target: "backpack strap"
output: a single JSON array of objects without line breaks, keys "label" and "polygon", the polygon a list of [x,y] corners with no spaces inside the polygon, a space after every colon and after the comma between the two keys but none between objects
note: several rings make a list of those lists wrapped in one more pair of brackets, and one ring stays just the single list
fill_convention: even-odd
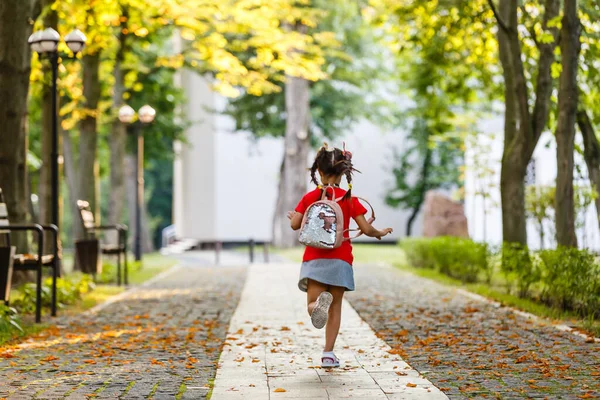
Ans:
[{"label": "backpack strap", "polygon": [[[367,200],[361,197],[354,196],[354,197],[363,201],[368,205],[371,211],[371,217],[366,221],[370,224],[372,224],[375,220],[376,219],[374,209],[370,202]],[[364,233],[359,229],[347,229],[346,231],[350,232],[354,231],[358,231],[358,232],[355,236],[347,238],[344,238],[344,240],[350,240],[355,239],[361,236]]]},{"label": "backpack strap", "polygon": [[330,188],[332,189],[332,201],[336,202],[340,200],[338,199],[336,199],[335,187],[330,185],[326,185],[322,187],[323,191],[321,198],[321,200],[325,200],[327,195],[327,189]]}]

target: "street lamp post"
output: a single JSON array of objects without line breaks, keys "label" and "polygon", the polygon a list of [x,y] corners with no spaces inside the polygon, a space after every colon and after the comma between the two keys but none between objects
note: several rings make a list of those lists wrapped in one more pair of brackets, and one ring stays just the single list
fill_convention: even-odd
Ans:
[{"label": "street lamp post", "polygon": [[[30,37],[28,41],[32,50],[38,53],[40,56],[45,55],[49,58],[52,70],[52,87],[51,91],[52,113],[52,138],[51,161],[51,184],[52,198],[51,223],[59,227],[59,176],[58,172],[59,168],[58,141],[58,134],[57,85],[59,60],[61,56],[58,51],[58,45],[60,40],[60,36],[58,32],[51,28],[44,29],[46,30],[34,32]],[[80,31],[76,29],[70,33],[65,37],[65,41],[74,56],[85,48],[86,36]]]},{"label": "street lamp post", "polygon": [[[157,113],[150,105],[145,105],[137,112],[139,122],[134,124],[135,131],[137,138],[137,152],[136,175],[137,179],[136,202],[135,230],[134,251],[136,261],[141,261],[142,257],[141,242],[141,213],[143,208],[144,188],[144,170],[143,166],[144,154],[144,139],[142,130],[142,126],[153,122]],[[119,109],[119,120],[125,124],[132,124],[136,116],[136,112],[132,107],[125,105]]]}]

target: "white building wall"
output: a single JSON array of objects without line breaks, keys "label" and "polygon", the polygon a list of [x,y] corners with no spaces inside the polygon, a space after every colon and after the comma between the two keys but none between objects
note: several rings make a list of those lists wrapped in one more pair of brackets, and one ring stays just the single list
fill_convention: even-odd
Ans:
[{"label": "white building wall", "polygon": [[[280,166],[283,155],[283,138],[262,138],[257,140],[249,133],[233,132],[233,122],[231,118],[209,112],[214,109],[221,109],[225,104],[225,99],[211,91],[205,79],[189,72],[184,72],[182,80],[188,99],[186,114],[192,125],[186,132],[188,144],[177,144],[178,156],[175,165],[174,194],[174,223],[178,237],[210,242],[215,241],[246,241],[251,238],[258,241],[271,240],[273,214],[275,207]],[[375,208],[378,227],[392,226],[396,232],[387,239],[397,239],[403,236],[409,212],[388,207],[384,201],[385,193],[392,183],[393,149],[402,150],[404,133],[400,132],[384,133],[376,126],[365,121],[354,126],[351,132],[330,143],[340,148],[345,140],[349,150],[353,152],[355,166],[363,173],[354,175],[353,192],[357,195],[368,199]],[[414,222],[413,235],[421,234],[421,218]],[[312,160],[307,160],[308,167]]]},{"label": "white building wall", "polygon": [[186,90],[187,102],[185,110],[186,119],[192,124],[187,131],[185,143],[176,143],[176,161],[174,173],[174,222],[177,237],[184,238],[192,238],[202,241],[213,240],[217,222],[215,212],[217,202],[216,193],[216,177],[214,173],[217,155],[215,149],[215,143],[217,134],[214,115],[208,111],[214,107],[214,96],[208,85],[206,79],[194,73],[183,71],[181,77],[183,88],[195,88],[191,90]]}]

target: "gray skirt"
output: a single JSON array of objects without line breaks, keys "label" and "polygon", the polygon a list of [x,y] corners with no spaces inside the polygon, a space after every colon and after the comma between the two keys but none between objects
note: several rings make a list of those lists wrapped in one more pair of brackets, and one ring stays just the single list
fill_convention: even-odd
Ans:
[{"label": "gray skirt", "polygon": [[339,259],[317,259],[302,263],[298,285],[300,290],[306,292],[309,279],[328,285],[343,287],[348,291],[355,291],[353,268],[351,264]]}]

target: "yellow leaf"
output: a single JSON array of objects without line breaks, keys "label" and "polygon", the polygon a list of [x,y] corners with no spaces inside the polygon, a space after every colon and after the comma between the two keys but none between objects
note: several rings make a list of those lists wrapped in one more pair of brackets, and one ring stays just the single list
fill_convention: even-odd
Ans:
[{"label": "yellow leaf", "polygon": [[286,390],[282,388],[276,388],[274,391],[274,392],[279,393],[286,392]]}]

